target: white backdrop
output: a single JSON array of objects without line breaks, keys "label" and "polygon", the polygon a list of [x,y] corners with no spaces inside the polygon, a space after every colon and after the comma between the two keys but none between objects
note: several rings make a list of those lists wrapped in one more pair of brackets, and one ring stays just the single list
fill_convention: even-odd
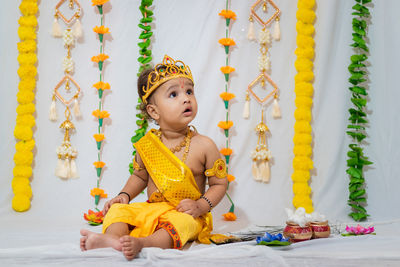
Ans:
[{"label": "white backdrop", "polygon": [[[82,1],[84,38],[71,51],[77,69],[73,76],[82,88],[81,109],[84,119],[74,122],[77,130],[70,140],[78,149],[77,163],[80,179],[62,181],[54,175],[57,157],[55,151],[64,137],[58,127],[61,122],[53,123],[47,119],[53,88],[63,76],[61,61],[66,53],[61,40],[50,37],[55,1],[41,0],[39,5],[38,30],[38,74],[36,100],[35,156],[32,182],[33,196],[30,210],[24,213],[16,213],[11,209],[12,191],[11,186],[15,140],[13,136],[16,115],[18,75],[17,48],[18,37],[19,1],[6,1],[0,11],[1,46],[0,113],[0,216],[3,227],[6,223],[25,227],[36,223],[53,223],[54,228],[69,221],[78,230],[83,223],[82,213],[94,206],[90,191],[96,184],[96,173],[92,163],[96,161],[97,151],[92,135],[96,132],[97,124],[91,113],[97,106],[97,91],[90,86],[98,80],[98,70],[89,59],[98,53],[99,43],[91,29],[99,24],[100,18],[90,1]],[[246,39],[249,11],[253,1],[232,0],[231,8],[237,15],[237,20],[233,23],[231,36],[237,44],[231,53],[230,65],[237,69],[231,80],[231,90],[237,97],[231,104],[231,119],[234,123],[231,141],[234,154],[231,158],[231,172],[236,178],[229,191],[236,205],[237,222],[223,222],[220,215],[228,210],[230,204],[226,198],[214,209],[215,223],[220,231],[241,229],[250,225],[282,225],[286,218],[284,207],[292,207],[292,183],[291,179],[293,152],[294,98],[296,1],[275,0],[281,11],[281,41],[273,43],[271,50],[272,78],[280,88],[281,119],[273,121],[270,107],[267,111],[266,120],[271,132],[268,142],[274,158],[271,168],[271,181],[267,184],[256,183],[251,176],[251,162],[249,156],[257,141],[254,128],[260,119],[260,106],[252,99],[250,120],[241,117],[247,85],[257,76],[258,45]],[[347,215],[348,177],[345,173],[347,146],[350,141],[345,133],[350,102],[347,65],[351,54],[351,7],[354,1],[338,0],[317,1],[315,30],[316,47],[313,117],[313,155],[314,167],[311,185],[315,210],[327,216],[330,221],[351,221]],[[369,221],[393,220],[400,217],[399,175],[399,122],[397,118],[399,92],[397,82],[398,45],[400,32],[396,18],[400,2],[393,0],[375,1],[368,34],[370,51],[369,70],[370,85],[368,107],[369,123],[366,153],[375,164],[365,172],[367,186]],[[224,65],[225,53],[218,40],[225,36],[225,22],[218,14],[225,6],[225,1],[196,1],[173,0],[169,1],[154,1],[154,34],[152,49],[155,61],[159,62],[165,54],[183,61],[190,66],[194,75],[199,114],[193,123],[201,133],[210,136],[222,148],[225,138],[217,124],[225,115],[224,107],[219,95],[224,89],[224,79],[219,68]],[[103,147],[102,160],[107,164],[101,185],[111,197],[119,192],[129,175],[128,167],[132,151],[130,139],[135,129],[136,82],[139,29],[137,25],[141,16],[138,8],[140,0],[114,0],[105,11],[105,26],[110,27],[111,37],[105,43],[105,52],[111,56],[105,70],[105,81],[111,83],[111,91],[105,95],[104,107],[111,115],[111,120],[105,127],[106,142]],[[61,115],[64,109],[59,104],[57,112]],[[143,194],[137,201],[146,200]]]}]

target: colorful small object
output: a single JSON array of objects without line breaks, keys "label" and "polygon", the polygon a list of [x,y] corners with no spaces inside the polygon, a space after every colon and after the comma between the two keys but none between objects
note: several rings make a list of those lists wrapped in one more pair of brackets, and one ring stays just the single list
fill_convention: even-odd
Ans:
[{"label": "colorful small object", "polygon": [[287,222],[287,224],[285,228],[284,227],[283,235],[287,238],[289,238],[290,242],[294,243],[303,241],[310,240],[313,234],[312,229],[309,225],[304,226],[306,227],[302,227],[299,225],[291,222]]},{"label": "colorful small object", "polygon": [[260,236],[256,237],[257,246],[258,245],[277,246],[285,246],[290,245],[289,238],[284,238],[282,234],[280,233],[276,234],[276,235],[266,232],[262,237]]},{"label": "colorful small object", "polygon": [[346,226],[346,228],[345,229],[347,233],[342,234],[342,236],[351,236],[362,235],[371,234],[375,234],[374,231],[374,227],[365,227],[359,225],[359,223],[356,227],[350,226],[352,227]]},{"label": "colorful small object", "polygon": [[84,219],[88,221],[89,224],[95,226],[99,225],[103,223],[104,216],[102,212],[102,211],[95,212],[89,209],[87,215],[85,212],[84,215]]}]

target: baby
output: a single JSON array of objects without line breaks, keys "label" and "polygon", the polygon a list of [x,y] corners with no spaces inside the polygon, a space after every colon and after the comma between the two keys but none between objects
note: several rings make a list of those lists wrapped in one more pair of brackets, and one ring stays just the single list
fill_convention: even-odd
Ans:
[{"label": "baby", "polygon": [[[175,61],[170,56],[165,56],[162,63],[156,65],[154,69],[148,69],[143,71],[138,79],[138,93],[142,100],[142,112],[146,117],[155,121],[160,126],[158,130],[152,129],[134,145],[137,151],[133,164],[135,170],[117,196],[105,203],[103,211],[105,215],[103,226],[103,234],[95,233],[82,228],[80,246],[83,251],[96,248],[111,247],[122,252],[127,259],[131,260],[140,252],[143,247],[182,248],[186,242],[196,240],[202,243],[209,244],[212,230],[212,222],[211,209],[217,205],[223,197],[227,188],[226,169],[225,163],[221,158],[217,147],[211,139],[198,133],[194,127],[188,126],[197,114],[197,103],[194,91],[194,83],[190,68],[181,61]],[[147,187],[148,202],[128,204],[128,203]],[[208,179],[208,188],[206,191],[206,179]]]}]

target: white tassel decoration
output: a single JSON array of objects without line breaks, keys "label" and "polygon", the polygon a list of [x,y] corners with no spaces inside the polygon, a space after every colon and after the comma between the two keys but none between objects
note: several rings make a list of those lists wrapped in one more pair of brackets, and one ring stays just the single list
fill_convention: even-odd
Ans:
[{"label": "white tassel decoration", "polygon": [[260,168],[260,173],[262,178],[262,182],[267,183],[269,182],[270,178],[270,173],[269,162],[267,160],[263,160],[263,162],[259,165],[263,166]]},{"label": "white tassel decoration", "polygon": [[273,38],[277,41],[281,40],[280,39],[280,25],[279,20],[276,20],[274,27]]},{"label": "white tassel decoration", "polygon": [[69,161],[66,159],[60,161],[63,161],[61,162],[59,171],[57,176],[64,179],[68,178],[69,165]]},{"label": "white tassel decoration", "polygon": [[81,114],[78,101],[76,97],[75,96],[74,103],[74,108],[73,106],[74,115],[75,115],[77,119],[81,117]]},{"label": "white tassel decoration", "polygon": [[255,181],[260,181],[262,180],[260,176],[259,167],[259,161],[257,160],[258,161],[253,161],[252,168],[252,174]]},{"label": "white tassel decoration", "polygon": [[74,35],[76,38],[77,39],[81,38],[83,34],[82,27],[79,19],[78,17],[72,28],[72,31]]},{"label": "white tassel decoration", "polygon": [[49,119],[52,121],[56,121],[58,116],[57,117],[56,104],[55,98],[54,96],[50,107],[49,114]]},{"label": "white tassel decoration", "polygon": [[70,163],[70,176],[68,177],[73,178],[78,178],[79,176],[77,170],[76,161],[75,163],[74,157],[72,157]]},{"label": "white tassel decoration", "polygon": [[62,177],[63,173],[63,162],[61,158],[59,156],[57,163],[56,169],[55,171],[55,175],[58,177]]},{"label": "white tassel decoration", "polygon": [[58,20],[59,19],[55,18],[53,23],[52,30],[52,36],[55,37],[62,37],[61,27],[60,26],[58,22]]},{"label": "white tassel decoration", "polygon": [[251,101],[247,100],[246,99],[243,111],[243,118],[248,119],[250,114],[250,102]]},{"label": "white tassel decoration", "polygon": [[274,119],[282,117],[281,116],[281,114],[280,107],[276,98],[275,98],[273,102],[273,109],[272,113]]},{"label": "white tassel decoration", "polygon": [[248,40],[252,41],[256,39],[255,34],[254,28],[254,24],[253,19],[251,19],[249,24],[247,37],[248,39]]},{"label": "white tassel decoration", "polygon": [[64,161],[63,169],[64,171],[64,177],[61,178],[70,178],[70,161],[68,157],[66,157]]}]

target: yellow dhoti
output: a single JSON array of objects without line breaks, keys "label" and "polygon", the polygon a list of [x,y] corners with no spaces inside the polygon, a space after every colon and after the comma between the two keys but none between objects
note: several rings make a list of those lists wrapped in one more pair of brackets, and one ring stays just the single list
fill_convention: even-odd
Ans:
[{"label": "yellow dhoti", "polygon": [[201,195],[190,169],[180,160],[150,131],[135,144],[136,149],[145,165],[146,169],[157,187],[159,192],[153,193],[161,196],[161,202],[150,203],[114,204],[106,214],[103,224],[103,234],[112,223],[121,222],[126,223],[134,227],[130,234],[132,237],[145,237],[151,235],[157,230],[161,228],[165,229],[170,235],[174,242],[174,248],[181,248],[187,241],[198,240],[199,242],[209,244],[210,233],[212,230],[212,217],[210,212],[195,219],[190,215],[177,211],[175,208],[181,200],[186,199],[198,200]]}]

